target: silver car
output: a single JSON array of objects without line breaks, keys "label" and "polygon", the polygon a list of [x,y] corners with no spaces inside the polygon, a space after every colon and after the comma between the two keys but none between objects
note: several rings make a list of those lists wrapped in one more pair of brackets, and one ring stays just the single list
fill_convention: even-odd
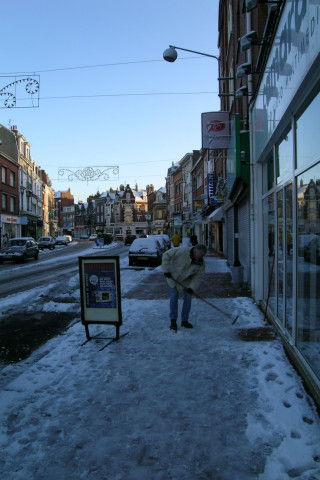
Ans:
[{"label": "silver car", "polygon": [[146,238],[141,238],[134,240],[129,249],[129,266],[140,265],[149,265],[158,266],[161,264],[162,256],[163,251],[159,242],[156,238],[152,237]]},{"label": "silver car", "polygon": [[6,261],[12,261],[16,263],[23,262],[30,258],[38,259],[39,253],[39,248],[35,240],[31,237],[18,237],[9,240],[8,244],[0,250],[0,262],[1,264]]},{"label": "silver car", "polygon": [[44,250],[42,249],[47,248],[51,250],[55,248],[55,241],[53,237],[51,236],[43,236],[39,238],[37,244],[38,242],[39,249]]}]

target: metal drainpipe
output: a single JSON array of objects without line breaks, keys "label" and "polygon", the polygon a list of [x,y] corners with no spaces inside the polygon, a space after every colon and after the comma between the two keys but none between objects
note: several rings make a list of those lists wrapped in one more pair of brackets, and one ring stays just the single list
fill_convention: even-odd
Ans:
[{"label": "metal drainpipe", "polygon": [[[252,137],[253,132],[251,115],[250,108],[248,112],[249,118],[249,124],[250,146],[250,238],[250,242],[251,246],[250,251],[251,278],[251,282],[252,295],[255,299],[255,293],[256,289],[255,284],[256,273],[255,250],[254,246],[255,236],[255,230],[254,232],[255,224],[254,220],[255,218],[255,201],[254,188],[255,190],[254,181],[255,177],[254,172],[254,167],[255,159],[253,158]],[[252,73],[248,77],[248,104],[249,106],[252,98],[253,89]],[[246,19],[247,33],[251,31],[251,12],[247,12]],[[252,66],[252,61],[251,48],[247,52],[247,60]]]}]

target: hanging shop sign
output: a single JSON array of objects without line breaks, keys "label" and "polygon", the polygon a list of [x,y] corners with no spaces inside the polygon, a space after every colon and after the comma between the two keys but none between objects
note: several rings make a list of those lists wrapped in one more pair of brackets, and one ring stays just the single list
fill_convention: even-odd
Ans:
[{"label": "hanging shop sign", "polygon": [[122,323],[120,288],[120,277],[119,256],[96,256],[94,257],[79,257],[80,288],[81,300],[81,313],[82,323],[85,328],[87,339],[90,341],[89,324],[107,324],[116,326],[116,339],[119,339],[119,330]]},{"label": "hanging shop sign", "polygon": [[229,144],[230,135],[229,126],[229,112],[218,111],[216,112],[207,112],[201,114],[202,142],[202,149],[219,149],[228,148]]}]

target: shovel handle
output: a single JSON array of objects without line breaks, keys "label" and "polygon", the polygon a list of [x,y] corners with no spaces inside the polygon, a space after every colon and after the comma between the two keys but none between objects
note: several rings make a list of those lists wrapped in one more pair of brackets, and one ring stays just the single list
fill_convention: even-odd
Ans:
[{"label": "shovel handle", "polygon": [[[225,316],[230,319],[234,319],[224,311],[218,307],[209,302],[202,297],[196,293],[194,292],[193,294],[194,296],[210,306],[218,311]],[[185,286],[180,282],[175,279],[176,278],[171,277],[174,282],[175,282],[183,288],[186,289],[188,288]]]}]

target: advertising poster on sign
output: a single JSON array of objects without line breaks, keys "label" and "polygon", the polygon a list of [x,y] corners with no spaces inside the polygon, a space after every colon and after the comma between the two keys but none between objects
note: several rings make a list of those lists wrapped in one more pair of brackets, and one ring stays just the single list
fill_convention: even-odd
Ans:
[{"label": "advertising poster on sign", "polygon": [[116,292],[115,269],[115,265],[112,263],[85,263],[84,266],[85,286],[86,300],[86,308],[116,308]]}]

